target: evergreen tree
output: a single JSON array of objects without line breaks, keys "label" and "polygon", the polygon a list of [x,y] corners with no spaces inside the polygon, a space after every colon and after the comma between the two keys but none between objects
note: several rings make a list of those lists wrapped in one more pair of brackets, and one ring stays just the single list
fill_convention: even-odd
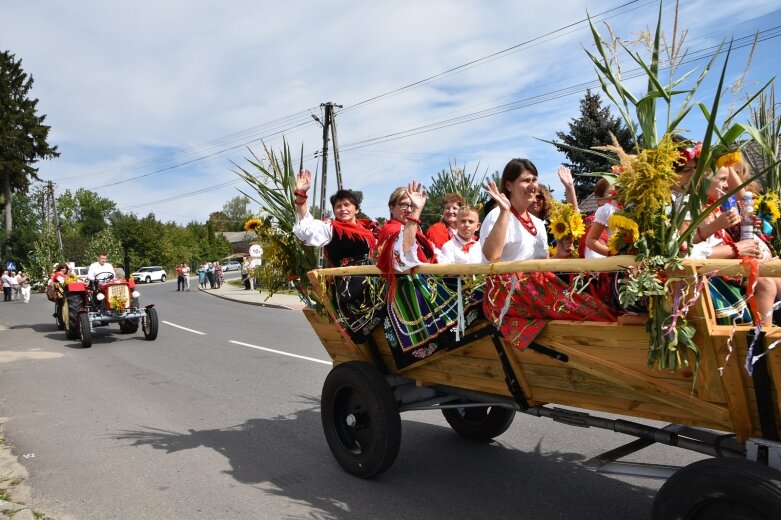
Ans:
[{"label": "evergreen tree", "polygon": [[34,80],[23,71],[21,61],[8,51],[1,51],[0,56],[0,184],[2,191],[4,226],[4,234],[1,253],[4,258],[8,243],[13,237],[13,225],[12,206],[13,194],[17,192],[26,193],[32,180],[38,180],[37,173],[38,169],[33,166],[38,160],[58,157],[57,146],[51,147],[47,141],[50,127],[43,124],[46,115],[37,115],[37,99],[28,97]]},{"label": "evergreen tree", "polygon": [[620,118],[611,114],[608,106],[602,106],[602,101],[599,95],[587,90],[585,97],[580,102],[580,117],[569,122],[569,133],[555,132],[560,142],[570,147],[557,146],[567,157],[571,164],[565,165],[572,169],[575,187],[579,201],[584,199],[592,193],[598,178],[579,175],[588,173],[609,172],[612,164],[602,157],[568,147],[590,150],[595,146],[611,145],[611,133],[615,136],[620,146],[627,152],[635,146],[635,138],[625,126]]}]

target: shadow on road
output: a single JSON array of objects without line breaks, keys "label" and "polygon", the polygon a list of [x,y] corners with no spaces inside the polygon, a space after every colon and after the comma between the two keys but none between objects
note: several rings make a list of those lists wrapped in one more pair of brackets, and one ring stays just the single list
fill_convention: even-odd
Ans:
[{"label": "shadow on road", "polygon": [[133,447],[146,445],[171,453],[203,446],[217,451],[228,459],[232,469],[227,472],[239,482],[261,486],[268,493],[306,504],[318,511],[309,514],[314,518],[402,518],[414,513],[415,518],[526,518],[618,519],[646,517],[650,512],[654,491],[594,473],[578,464],[585,456],[576,453],[524,452],[504,447],[501,443],[479,444],[465,440],[446,427],[404,420],[401,453],[390,470],[371,480],[355,478],[342,471],[330,453],[322,433],[318,399],[305,397],[308,407],[288,416],[252,419],[242,424],[219,429],[192,430],[182,433],[144,426],[142,430],[120,432],[115,438],[132,441]]}]

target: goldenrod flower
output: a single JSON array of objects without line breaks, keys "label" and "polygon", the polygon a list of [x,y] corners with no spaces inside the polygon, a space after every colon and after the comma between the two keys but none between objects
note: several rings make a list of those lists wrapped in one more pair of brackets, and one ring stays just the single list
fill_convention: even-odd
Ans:
[{"label": "goldenrod flower", "polygon": [[263,220],[253,218],[246,221],[244,225],[245,231],[250,232],[257,232],[263,225]]},{"label": "goldenrod flower", "polygon": [[739,150],[724,154],[717,158],[715,163],[717,168],[733,166],[741,162],[742,158],[741,152]]}]

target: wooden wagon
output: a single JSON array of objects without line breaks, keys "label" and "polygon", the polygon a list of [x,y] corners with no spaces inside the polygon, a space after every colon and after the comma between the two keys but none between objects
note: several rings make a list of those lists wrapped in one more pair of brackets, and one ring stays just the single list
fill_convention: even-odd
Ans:
[{"label": "wooden wagon", "polygon": [[[656,466],[640,474],[669,478],[657,495],[654,505],[654,518],[706,518],[731,510],[736,518],[778,518],[781,514],[781,423],[776,419],[781,416],[781,347],[768,352],[755,363],[752,377],[744,367],[748,351],[747,337],[754,327],[717,325],[707,290],[688,312],[688,320],[696,329],[695,342],[702,354],[698,371],[690,354],[689,365],[674,372],[655,370],[647,366],[649,343],[645,316],[636,316],[613,323],[551,321],[529,347],[521,351],[506,343],[487,320],[472,323],[458,343],[408,367],[398,370],[381,326],[365,344],[352,342],[327,315],[308,308],[304,313],[335,364],[324,383],[321,412],[326,438],[336,459],[349,473],[368,478],[391,467],[400,445],[400,411],[440,409],[455,432],[472,439],[488,441],[507,430],[517,410],[576,426],[604,428],[638,437],[636,441],[599,458],[604,470],[626,471],[619,458],[656,442],[714,456],[681,469]],[[617,257],[600,260],[547,260],[476,265],[422,266],[415,273],[454,275],[542,271],[619,271],[636,262],[633,257]],[[706,274],[718,270],[721,275],[742,275],[738,261],[686,261],[683,275]],[[315,288],[322,288],[331,276],[379,274],[373,266],[315,270],[308,275]],[[585,412],[554,407],[550,404],[668,422],[668,427],[659,428],[626,420],[605,419]],[[755,346],[754,354],[781,338],[781,328],[772,327]],[[781,261],[771,261],[762,266],[763,276],[781,276]]]}]

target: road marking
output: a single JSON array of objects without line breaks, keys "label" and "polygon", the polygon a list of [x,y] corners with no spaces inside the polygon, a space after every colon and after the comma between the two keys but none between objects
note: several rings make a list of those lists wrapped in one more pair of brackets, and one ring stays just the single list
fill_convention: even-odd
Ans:
[{"label": "road marking", "polygon": [[230,340],[230,344],[231,343],[261,350],[282,355],[287,356],[293,357],[327,365],[332,365],[332,362],[305,356],[299,355],[277,350],[259,346],[241,342],[232,340]]},{"label": "road marking", "polygon": [[190,332],[200,335],[206,335],[206,333],[187,328],[167,321],[162,320],[162,323]]}]

